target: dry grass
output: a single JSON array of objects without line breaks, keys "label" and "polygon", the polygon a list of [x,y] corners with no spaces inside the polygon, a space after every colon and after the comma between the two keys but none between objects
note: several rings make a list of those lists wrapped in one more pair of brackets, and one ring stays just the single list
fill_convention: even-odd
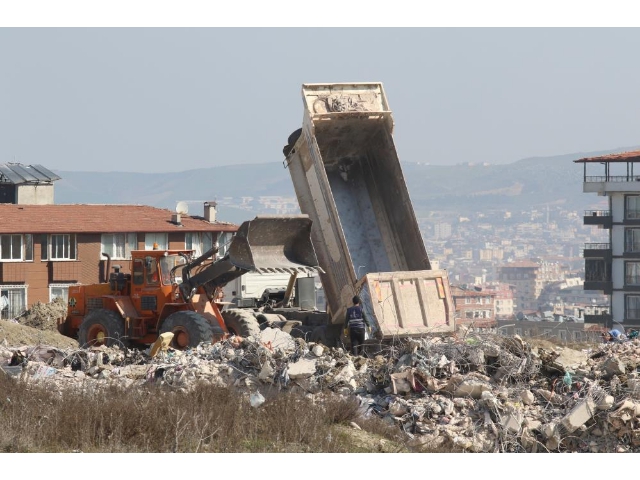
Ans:
[{"label": "dry grass", "polygon": [[358,417],[358,406],[354,399],[330,398],[317,404],[305,396],[289,393],[273,395],[259,408],[251,407],[247,397],[226,389],[203,383],[187,393],[154,386],[127,390],[108,389],[98,394],[92,391],[53,393],[44,386],[23,383],[0,373],[0,452],[159,452],[348,452],[379,451],[375,445],[368,447],[358,436],[344,435],[344,426],[357,419],[359,424],[381,438],[396,443],[398,429],[389,428],[379,419]]}]

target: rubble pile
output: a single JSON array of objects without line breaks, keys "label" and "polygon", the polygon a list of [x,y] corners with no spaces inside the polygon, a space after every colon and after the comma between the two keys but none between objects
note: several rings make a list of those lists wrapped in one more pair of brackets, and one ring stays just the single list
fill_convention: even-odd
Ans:
[{"label": "rubble pile", "polygon": [[62,350],[54,347],[38,346],[11,348],[0,346],[0,370],[23,382],[46,382],[52,391],[70,388],[86,389],[88,381],[96,392],[103,386],[121,385],[124,389],[153,383],[161,387],[187,391],[201,381],[238,389],[246,394],[252,406],[259,408],[266,400],[264,394],[298,392],[321,399],[327,395],[356,396],[363,416],[377,416],[398,427],[416,447],[476,452],[531,452],[554,451],[587,452],[640,452],[640,340],[594,345],[590,349],[576,350],[565,347],[535,347],[518,337],[475,334],[459,338],[430,337],[400,341],[390,345],[380,345],[366,357],[354,357],[341,348],[329,348],[317,343],[308,343],[281,330],[266,327],[256,338],[235,337],[213,344],[202,344],[193,349],[179,352],[165,346],[145,351],[103,347]]},{"label": "rubble pile", "polygon": [[66,303],[63,298],[58,297],[49,303],[36,302],[31,308],[16,318],[17,323],[41,330],[50,331],[57,331],[57,319],[66,317],[68,308]]}]

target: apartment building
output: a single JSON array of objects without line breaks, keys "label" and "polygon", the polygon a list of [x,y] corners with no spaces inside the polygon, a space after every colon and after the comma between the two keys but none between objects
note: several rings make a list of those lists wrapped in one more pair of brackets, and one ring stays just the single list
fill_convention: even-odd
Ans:
[{"label": "apartment building", "polygon": [[584,224],[597,226],[607,230],[609,234],[609,243],[589,243],[584,246],[585,275],[584,290],[597,290],[609,295],[610,303],[609,313],[585,316],[587,321],[596,322],[607,326],[620,325],[632,327],[640,327],[640,167],[640,150],[631,152],[579,159],[574,162],[583,164],[583,192],[607,197],[609,210],[588,210],[584,212]]},{"label": "apartment building", "polygon": [[500,282],[514,285],[515,295],[513,308],[517,311],[533,311],[538,309],[538,304],[537,300],[542,290],[542,282],[538,277],[540,267],[538,263],[526,260],[507,263],[500,267],[499,278]]},{"label": "apartment building", "polygon": [[218,245],[220,254],[224,254],[227,244],[238,227],[234,224],[216,221],[216,202],[204,202],[203,216],[190,216],[164,209],[139,205],[54,205],[54,182],[61,178],[41,165],[24,165],[17,163],[0,164],[0,319],[14,318],[36,302],[49,302],[58,296],[67,300],[68,285],[98,283],[107,279],[107,257],[125,273],[130,273],[131,249],[188,249],[199,255]]},{"label": "apartment building", "polygon": [[494,301],[495,305],[495,315],[496,319],[513,319],[515,314],[514,307],[514,287],[510,285],[498,283],[496,284],[490,285],[483,287],[483,291],[494,293],[495,295]]},{"label": "apartment building", "polygon": [[521,260],[504,264],[500,267],[499,274],[499,281],[514,286],[515,293],[514,304],[513,308],[517,311],[527,312],[536,311],[540,308],[540,302],[539,298],[543,289],[548,283],[560,281],[564,279],[564,273],[562,267],[559,263],[555,262],[542,261],[536,262],[529,260]]},{"label": "apartment building", "polygon": [[451,286],[451,292],[454,303],[456,326],[464,325],[480,329],[490,329],[495,328],[496,324],[495,315],[495,292],[491,291],[486,291],[479,287],[473,287]]},{"label": "apartment building", "polygon": [[130,273],[131,250],[168,249],[192,249],[199,255],[218,244],[224,253],[225,245],[237,229],[236,225],[217,221],[211,218],[179,215],[169,210],[139,205],[28,205],[0,204],[0,319],[13,318],[38,301],[45,303],[59,297],[67,298],[68,285],[97,283],[106,280],[107,254],[111,257],[111,265],[120,265],[122,273]]}]

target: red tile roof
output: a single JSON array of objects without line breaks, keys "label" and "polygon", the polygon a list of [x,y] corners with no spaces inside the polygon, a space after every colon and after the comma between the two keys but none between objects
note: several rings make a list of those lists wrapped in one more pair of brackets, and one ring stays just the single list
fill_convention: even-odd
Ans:
[{"label": "red tile roof", "polygon": [[0,204],[0,233],[95,233],[156,232],[161,233],[179,231],[237,231],[238,225],[222,222],[209,223],[201,217],[181,216],[182,227],[171,222],[172,211],[143,205],[92,205],[84,204],[30,205]]},{"label": "red tile roof", "polygon": [[605,155],[603,156],[584,158],[578,160],[574,160],[574,163],[580,163],[603,162],[629,162],[640,161],[640,151],[631,151],[627,152]]}]

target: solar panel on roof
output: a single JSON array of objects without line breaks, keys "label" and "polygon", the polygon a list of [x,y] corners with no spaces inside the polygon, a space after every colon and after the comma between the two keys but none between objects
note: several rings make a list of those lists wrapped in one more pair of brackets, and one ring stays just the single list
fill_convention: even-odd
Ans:
[{"label": "solar panel on roof", "polygon": [[0,171],[5,178],[8,179],[9,183],[18,184],[23,182],[23,179],[12,170],[8,165],[4,164],[0,166]]},{"label": "solar panel on roof", "polygon": [[13,164],[9,166],[15,173],[23,178],[23,181],[20,183],[38,181],[38,178],[34,176],[31,169],[22,165],[17,164]]},{"label": "solar panel on roof", "polygon": [[36,169],[39,173],[48,178],[48,180],[52,181],[61,179],[61,177],[60,177],[48,169],[44,167],[41,165],[32,165],[33,168]]},{"label": "solar panel on roof", "polygon": [[27,166],[19,164],[2,164],[0,167],[0,181],[7,183],[19,184],[33,182],[50,182],[62,178],[40,165],[31,165]]}]

